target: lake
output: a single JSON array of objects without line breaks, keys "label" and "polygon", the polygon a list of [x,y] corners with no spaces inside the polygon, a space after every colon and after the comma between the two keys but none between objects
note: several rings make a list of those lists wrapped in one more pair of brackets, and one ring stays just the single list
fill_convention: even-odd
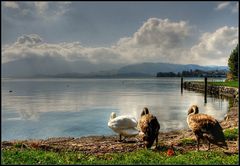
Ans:
[{"label": "lake", "polygon": [[[186,118],[187,116],[187,111],[192,104],[198,104],[200,113],[206,113],[213,116],[218,120],[222,120],[227,112],[229,103],[227,99],[221,99],[208,96],[206,105],[204,102],[204,94],[185,90],[181,93],[180,78],[148,78],[146,79],[2,79],[2,106],[1,110],[2,116],[2,140],[27,139],[45,139],[51,137],[65,136],[68,137],[77,137],[93,135],[113,135],[115,134],[107,125],[111,112],[116,112],[117,115],[132,115],[138,120],[144,107],[148,107],[150,112],[156,115],[161,127],[159,131],[166,131],[187,128]],[[184,81],[191,80],[186,78]]]}]

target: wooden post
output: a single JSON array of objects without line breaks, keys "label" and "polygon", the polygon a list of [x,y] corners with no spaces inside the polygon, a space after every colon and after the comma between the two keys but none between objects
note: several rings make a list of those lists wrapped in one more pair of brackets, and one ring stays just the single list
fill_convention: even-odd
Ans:
[{"label": "wooden post", "polygon": [[183,77],[181,77],[181,93],[183,93]]},{"label": "wooden post", "polygon": [[205,92],[204,99],[204,103],[207,103],[207,77],[205,77],[205,89],[204,94]]}]

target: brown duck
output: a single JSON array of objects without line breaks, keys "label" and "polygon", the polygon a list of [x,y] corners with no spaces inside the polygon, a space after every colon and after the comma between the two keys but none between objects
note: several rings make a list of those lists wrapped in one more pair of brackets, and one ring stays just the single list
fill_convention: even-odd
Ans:
[{"label": "brown duck", "polygon": [[149,113],[149,112],[148,108],[145,107],[142,112],[141,115],[138,125],[138,129],[139,128],[141,132],[140,133],[145,144],[146,149],[147,148],[150,148],[153,144],[156,139],[156,147],[157,149],[158,141],[158,136],[160,128],[160,125],[156,117]]},{"label": "brown duck", "polygon": [[228,149],[227,144],[226,144],[224,135],[223,130],[218,121],[211,116],[210,116],[206,114],[198,114],[199,110],[197,106],[198,105],[192,105],[188,111],[188,113],[187,122],[189,127],[194,133],[196,137],[197,141],[197,150],[199,150],[199,147],[200,139],[209,141],[208,142],[208,150],[210,150],[210,145],[211,143],[216,145],[222,148],[227,149]]}]

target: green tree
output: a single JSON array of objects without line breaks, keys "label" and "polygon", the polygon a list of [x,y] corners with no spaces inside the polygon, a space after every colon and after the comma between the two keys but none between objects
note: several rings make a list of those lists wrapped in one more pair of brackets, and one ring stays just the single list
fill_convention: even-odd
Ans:
[{"label": "green tree", "polygon": [[234,79],[238,78],[238,56],[239,58],[238,51],[238,43],[235,49],[234,49],[230,55],[229,60],[228,58],[228,63],[229,69],[231,74],[233,75]]}]

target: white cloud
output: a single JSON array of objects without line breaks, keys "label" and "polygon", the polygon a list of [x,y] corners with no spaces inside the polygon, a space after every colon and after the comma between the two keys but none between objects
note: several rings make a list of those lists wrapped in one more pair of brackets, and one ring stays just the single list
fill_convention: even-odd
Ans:
[{"label": "white cloud", "polygon": [[217,10],[221,10],[226,8],[226,7],[230,5],[230,2],[221,2],[223,3],[218,4],[216,8]]},{"label": "white cloud", "polygon": [[15,9],[19,8],[19,7],[18,3],[13,1],[8,1],[10,2],[3,2],[3,6],[7,8],[11,8]]},{"label": "white cloud", "polygon": [[50,20],[50,21],[58,18],[64,14],[68,11],[68,8],[71,3],[72,2],[46,2],[41,1],[37,2],[31,2],[33,3],[28,5],[31,6],[36,10],[38,14],[38,17],[40,17],[45,20]]},{"label": "white cloud", "polygon": [[[190,35],[191,28],[187,22],[183,21],[177,22],[173,22],[167,19],[150,18],[144,23],[132,37],[127,37],[120,39],[115,48],[120,53],[124,56],[124,58],[134,62],[155,61],[171,62],[174,59],[171,57],[175,57],[176,53],[175,51],[184,50],[184,44],[187,40]],[[182,56],[179,53],[178,56]]]},{"label": "white cloud", "polygon": [[190,28],[186,21],[175,22],[171,22],[171,21],[167,19],[161,20],[163,19],[154,18],[150,18],[144,23],[142,27],[140,27],[138,31],[134,34],[132,38],[126,38],[120,39],[120,42],[125,43],[128,39],[127,43],[132,46],[136,47],[137,46],[150,46],[161,47],[178,46],[182,43],[180,42],[185,39],[189,34]]},{"label": "white cloud", "polygon": [[212,63],[214,62],[216,66],[217,65],[221,64],[222,65],[226,65],[227,63],[227,59],[228,59],[231,52],[236,46],[238,42],[238,28],[234,27],[231,27],[225,26],[216,30],[215,32],[211,33],[205,33],[201,36],[200,41],[199,43],[191,48],[191,54],[193,59],[192,60],[201,64],[210,65],[214,64]]},{"label": "white cloud", "polygon": [[5,2],[3,3],[5,7],[11,8],[15,9],[15,13],[22,16],[30,16],[36,18],[40,18],[44,20],[50,20],[50,21],[55,19],[58,18],[64,14],[69,10],[68,8],[71,3],[72,2],[56,2],[40,1],[34,2],[21,1],[17,2]]},{"label": "white cloud", "polygon": [[40,14],[44,14],[48,8],[48,6],[49,2],[45,2],[37,1],[39,2],[34,2],[34,5],[36,9]]},{"label": "white cloud", "polygon": [[233,13],[237,13],[239,8],[239,3],[238,2],[234,3],[232,1],[232,4],[229,0],[228,2],[225,2],[219,3],[215,9],[219,11],[222,10],[229,10]]},{"label": "white cloud", "polygon": [[79,42],[54,44],[44,43],[42,39],[38,35],[34,34],[30,34],[32,35],[24,35],[18,38],[16,42],[12,45],[4,46],[2,50],[3,59],[3,63],[5,63],[11,61],[33,56],[34,57],[38,56],[41,57],[47,56],[57,58],[62,58],[68,61],[72,61],[81,60],[88,61],[94,63],[98,63],[109,62],[114,63],[120,61],[115,61],[115,60],[120,58],[120,56],[113,50],[109,48],[99,48],[83,47]]},{"label": "white cloud", "polygon": [[182,44],[186,39],[188,37],[190,28],[187,23],[183,21],[177,22],[172,22],[167,19],[163,20],[155,18],[151,18],[146,21],[132,37],[124,38],[120,39],[118,43],[109,48],[105,47],[99,47],[95,48],[91,47],[84,47],[79,43],[66,43],[54,44],[42,43],[42,39],[37,35],[24,35],[18,38],[16,43],[9,47],[4,49],[3,56],[4,54],[3,62],[6,62],[15,58],[18,58],[17,54],[19,54],[19,57],[30,54],[25,52],[31,52],[38,56],[48,55],[52,56],[55,54],[63,57],[69,60],[75,60],[82,59],[87,60],[93,63],[100,63],[104,62],[115,63],[125,62],[132,63],[136,62],[155,61],[161,61],[170,62],[175,59],[176,51],[181,53],[184,48],[182,48]]},{"label": "white cloud", "polygon": [[150,18],[130,37],[121,38],[118,42],[110,47],[85,47],[80,42],[62,43],[53,44],[44,42],[42,38],[35,34],[20,36],[14,44],[2,46],[2,63],[3,63],[28,57],[51,57],[57,59],[63,59],[67,61],[82,61],[97,64],[105,64],[103,63],[116,64],[124,63],[126,64],[148,62],[163,62],[184,64],[193,63],[201,65],[227,65],[227,60],[231,51],[236,45],[238,41],[238,28],[234,27],[228,27],[226,26],[218,29],[212,33],[204,33],[201,37],[198,44],[193,46],[188,43],[191,36],[191,28],[186,21],[173,22],[167,19]]}]

